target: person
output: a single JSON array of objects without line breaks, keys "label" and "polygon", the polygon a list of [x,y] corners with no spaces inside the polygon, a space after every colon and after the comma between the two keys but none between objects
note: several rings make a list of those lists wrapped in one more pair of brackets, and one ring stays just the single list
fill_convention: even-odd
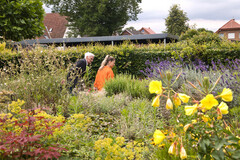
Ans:
[{"label": "person", "polygon": [[106,80],[109,80],[110,78],[114,78],[114,74],[112,70],[113,66],[114,68],[115,62],[115,58],[111,56],[107,55],[101,64],[101,65],[98,71],[95,79],[94,86],[98,91],[101,91],[104,86]]},{"label": "person", "polygon": [[92,63],[94,59],[94,54],[89,52],[86,52],[84,58],[85,59],[81,59],[75,63],[75,64],[70,70],[67,75],[67,80],[69,88],[69,93],[70,91],[71,95],[73,90],[79,82],[81,82],[80,79],[82,79],[86,71],[86,66]]}]

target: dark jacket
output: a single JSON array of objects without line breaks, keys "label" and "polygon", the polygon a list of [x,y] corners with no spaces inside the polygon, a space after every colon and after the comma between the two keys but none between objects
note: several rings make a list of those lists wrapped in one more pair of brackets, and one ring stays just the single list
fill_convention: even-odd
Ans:
[{"label": "dark jacket", "polygon": [[72,80],[71,76],[72,77],[76,78],[81,77],[81,79],[84,75],[86,70],[86,59],[81,59],[75,63],[74,66],[71,67],[67,75],[67,80]]}]

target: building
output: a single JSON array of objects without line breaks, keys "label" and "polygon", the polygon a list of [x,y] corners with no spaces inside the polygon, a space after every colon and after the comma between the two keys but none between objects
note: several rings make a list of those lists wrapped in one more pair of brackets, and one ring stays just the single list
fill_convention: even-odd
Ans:
[{"label": "building", "polygon": [[132,35],[147,34],[156,34],[150,27],[148,28],[142,27],[140,30],[128,29],[123,30],[121,34],[122,35]]},{"label": "building", "polygon": [[217,34],[219,34],[219,36],[223,38],[223,37],[233,41],[240,41],[240,24],[239,24],[234,20],[236,19],[232,19],[229,21],[216,31]]},{"label": "building", "polygon": [[58,13],[46,13],[45,17],[43,22],[45,27],[44,34],[40,37],[36,38],[39,39],[44,39],[61,38],[66,38],[67,33],[66,35],[68,29],[67,28],[68,21],[66,20],[66,16],[62,16]]},{"label": "building", "polygon": [[129,41],[136,44],[140,44],[159,43],[164,43],[164,44],[168,43],[177,42],[178,40],[178,36],[173,35],[166,33],[162,34],[147,34],[131,35],[111,36],[90,37],[74,38],[61,38],[43,39],[39,39],[25,40],[15,43],[24,46],[33,46],[37,44],[43,45],[47,45],[64,46],[70,47],[71,46],[84,45],[93,44],[112,45],[118,45],[124,42],[125,41]]}]

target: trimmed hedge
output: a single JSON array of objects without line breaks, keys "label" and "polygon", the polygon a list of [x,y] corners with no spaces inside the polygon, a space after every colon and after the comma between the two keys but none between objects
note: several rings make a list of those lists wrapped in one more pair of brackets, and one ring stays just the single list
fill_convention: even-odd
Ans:
[{"label": "trimmed hedge", "polygon": [[71,63],[75,62],[79,59],[84,57],[84,53],[88,51],[94,53],[95,57],[94,61],[92,65],[92,72],[90,73],[90,77],[95,77],[97,71],[102,61],[107,54],[116,57],[116,66],[114,69],[115,74],[126,73],[138,76],[143,75],[140,71],[147,67],[145,64],[146,60],[155,60],[153,59],[165,60],[168,58],[180,59],[184,62],[191,63],[192,60],[199,59],[210,65],[212,60],[215,61],[220,60],[223,62],[227,59],[231,60],[234,59],[239,58],[240,52],[240,44],[237,42],[222,41],[221,43],[216,43],[196,44],[191,41],[182,41],[177,43],[170,43],[165,46],[162,44],[157,44],[139,45],[131,44],[127,42],[121,45],[117,46],[113,46],[93,45],[73,47],[66,48],[65,50],[59,50],[53,46],[48,48],[43,48],[37,47],[33,49],[27,50],[22,48],[19,52],[7,50],[0,50],[0,68],[2,68],[8,64],[8,62],[19,63],[22,57],[22,53],[35,54],[42,54],[42,56],[47,56],[50,51],[56,53],[56,57],[64,59],[66,67]]}]

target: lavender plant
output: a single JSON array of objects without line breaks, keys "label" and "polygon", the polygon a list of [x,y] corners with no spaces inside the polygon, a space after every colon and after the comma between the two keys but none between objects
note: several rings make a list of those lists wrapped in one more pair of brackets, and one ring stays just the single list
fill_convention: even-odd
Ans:
[{"label": "lavender plant", "polygon": [[[155,61],[151,61],[147,60],[145,64],[149,67],[147,67],[141,71],[148,79],[157,79],[161,80],[161,76],[160,76],[159,72],[173,71],[176,73],[182,72],[181,76],[177,82],[173,85],[173,89],[182,92],[184,92],[194,97],[199,96],[198,92],[189,86],[188,81],[192,83],[197,87],[201,87],[198,79],[203,79],[204,77],[208,77],[211,79],[210,84],[213,87],[214,83],[218,78],[221,74],[221,79],[218,86],[214,88],[213,92],[217,93],[221,92],[221,88],[224,86],[231,89],[234,93],[234,101],[230,102],[229,107],[232,108],[240,105],[240,86],[239,88],[240,80],[240,60],[236,59],[232,61],[228,60],[223,64],[220,60],[216,62],[212,61],[211,65],[207,65],[201,60],[197,59],[189,63],[187,63],[184,61],[167,60],[161,61],[159,59]],[[177,74],[173,75],[173,79],[176,78]]]}]

